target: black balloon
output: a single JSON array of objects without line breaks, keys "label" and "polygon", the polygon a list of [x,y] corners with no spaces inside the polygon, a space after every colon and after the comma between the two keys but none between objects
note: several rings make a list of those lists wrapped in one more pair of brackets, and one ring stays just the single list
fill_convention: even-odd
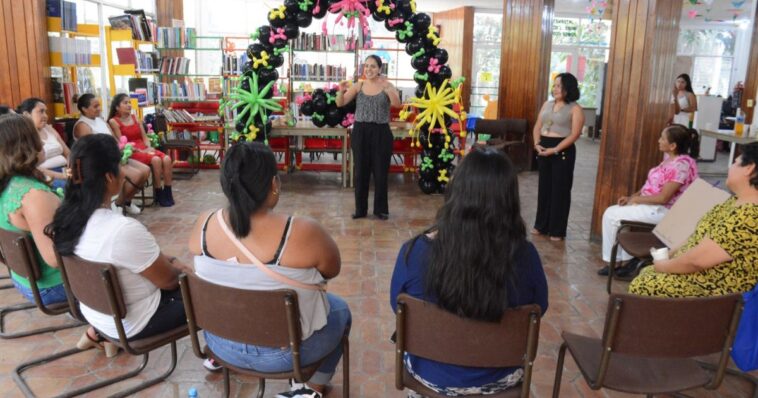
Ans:
[{"label": "black balloon", "polygon": [[423,98],[425,93],[425,88],[426,90],[425,84],[421,85],[418,85],[415,91],[415,96],[418,98]]},{"label": "black balloon", "polygon": [[295,23],[289,23],[284,26],[284,32],[288,39],[294,39],[298,37],[299,33],[299,28],[297,24]]},{"label": "black balloon", "polygon": [[344,116],[341,110],[335,106],[328,108],[326,115],[326,121],[329,126],[334,127],[341,123],[344,117]]},{"label": "black balloon", "polygon": [[316,0],[314,5],[313,14],[314,18],[319,19],[323,18],[326,14],[328,10],[328,1],[326,0]]},{"label": "black balloon", "polygon": [[432,22],[431,18],[428,14],[422,13],[417,14],[413,15],[409,18],[409,22],[413,24],[415,33],[416,31],[420,36],[424,36],[428,33],[428,29]]},{"label": "black balloon", "polygon": [[269,83],[269,82],[277,80],[279,77],[278,71],[273,68],[271,69],[265,68],[257,70],[258,77],[259,87],[262,87]]},{"label": "black balloon", "polygon": [[439,182],[438,185],[437,193],[442,194],[444,194],[446,191],[448,183],[446,182]]},{"label": "black balloon", "polygon": [[296,20],[297,25],[302,28],[305,28],[311,25],[313,17],[309,10],[309,12],[302,12],[302,11],[297,13]]},{"label": "black balloon", "polygon": [[425,47],[426,44],[424,38],[417,34],[405,45],[406,53],[412,56]]},{"label": "black balloon", "polygon": [[298,11],[299,9],[299,0],[286,0],[284,1],[284,5],[286,8],[288,13],[294,13]]},{"label": "black balloon", "polygon": [[[394,12],[386,19],[384,24],[386,29],[391,32],[394,32],[400,29],[405,29],[404,20],[398,12]],[[393,24],[389,24],[392,20]],[[398,24],[398,20],[400,21]]]},{"label": "black balloon", "polygon": [[[395,35],[396,39],[399,43],[407,43],[415,37],[415,33],[414,32],[414,36],[409,36],[405,33],[400,31],[397,31]],[[406,25],[402,24],[398,26],[404,26]]]},{"label": "black balloon", "polygon": [[396,0],[396,10],[404,17],[408,17],[412,16],[415,12],[415,0]]},{"label": "black balloon", "polygon": [[311,101],[304,101],[300,108],[301,113],[306,116],[310,116],[314,113],[313,105]]},{"label": "black balloon", "polygon": [[428,168],[424,170],[423,169],[419,169],[419,175],[421,179],[432,180],[436,179],[438,175],[438,173],[436,169],[432,168]]},{"label": "black balloon", "polygon": [[265,25],[258,28],[258,39],[261,44],[265,46],[271,47],[270,40],[269,42],[271,32],[272,30],[270,26],[265,26]]},{"label": "black balloon", "polygon": [[432,179],[427,179],[419,178],[418,183],[419,187],[423,193],[428,194],[436,193],[439,188],[439,186],[436,180]]},{"label": "black balloon", "polygon": [[281,27],[285,26],[286,22],[286,11],[285,14],[285,18],[280,18],[278,14],[275,14],[269,13],[268,20],[271,26],[276,27]]},{"label": "black balloon", "polygon": [[323,116],[323,115],[319,113],[315,113],[313,114],[312,123],[317,127],[324,127],[326,124],[326,118],[324,117],[314,117],[317,116]]},{"label": "black balloon", "polygon": [[442,49],[438,48],[432,52],[432,58],[436,58],[438,60],[439,64],[447,64],[449,58],[448,56],[448,52],[444,49]]},{"label": "black balloon", "polygon": [[430,58],[430,56],[426,54],[421,56],[413,58],[411,62],[412,67],[417,70],[423,73],[428,71],[427,70],[429,66]]},{"label": "black balloon", "polygon": [[316,96],[314,95],[312,100],[314,112],[320,113],[324,113],[326,111],[327,107],[327,102],[325,96]]},{"label": "black balloon", "polygon": [[240,121],[235,124],[235,129],[236,131],[241,133],[245,133],[245,121]]},{"label": "black balloon", "polygon": [[432,133],[429,138],[429,140],[432,144],[432,148],[437,148],[441,150],[444,146],[445,140],[445,136],[444,134],[436,133]]},{"label": "black balloon", "polygon": [[282,55],[276,55],[272,53],[273,54],[269,54],[270,56],[268,62],[271,67],[276,68],[277,68],[283,65],[284,61],[284,59]]},{"label": "black balloon", "polygon": [[356,101],[354,100],[349,103],[344,105],[342,108],[344,113],[355,113],[356,109]]},{"label": "black balloon", "polygon": [[427,72],[419,72],[421,71],[414,73],[414,80],[420,88],[421,87],[425,87],[426,84],[429,80],[429,73]]},{"label": "black balloon", "polygon": [[434,87],[439,87],[445,79],[451,79],[452,74],[452,70],[447,65],[443,65],[440,69],[438,73],[434,73],[430,74],[430,81]]},{"label": "black balloon", "polygon": [[254,43],[250,45],[249,45],[247,49],[247,54],[248,58],[252,58],[254,56],[258,56],[264,51],[265,51],[270,54],[271,54],[272,50],[272,47],[264,45],[265,44],[259,43]]}]

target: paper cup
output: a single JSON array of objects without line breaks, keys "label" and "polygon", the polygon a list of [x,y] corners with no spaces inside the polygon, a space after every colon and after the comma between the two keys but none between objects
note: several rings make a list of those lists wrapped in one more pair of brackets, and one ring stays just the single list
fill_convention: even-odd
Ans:
[{"label": "paper cup", "polygon": [[657,249],[655,248],[651,248],[650,253],[654,260],[665,260],[669,259],[669,250],[666,246],[662,248]]}]

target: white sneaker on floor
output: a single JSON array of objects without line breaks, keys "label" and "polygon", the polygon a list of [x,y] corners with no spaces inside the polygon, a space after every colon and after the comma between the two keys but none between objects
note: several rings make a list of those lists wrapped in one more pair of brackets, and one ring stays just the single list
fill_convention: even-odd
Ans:
[{"label": "white sneaker on floor", "polygon": [[133,202],[131,202],[128,206],[124,206],[125,209],[128,214],[133,215],[137,215],[141,214],[141,209]]},{"label": "white sneaker on floor", "polygon": [[222,368],[222,366],[210,358],[206,358],[203,362],[203,366],[209,371],[214,372],[220,371]]},{"label": "white sneaker on floor", "polygon": [[323,396],[322,394],[307,387],[301,387],[301,388],[287,392],[283,392],[276,395],[276,398],[322,398]]}]

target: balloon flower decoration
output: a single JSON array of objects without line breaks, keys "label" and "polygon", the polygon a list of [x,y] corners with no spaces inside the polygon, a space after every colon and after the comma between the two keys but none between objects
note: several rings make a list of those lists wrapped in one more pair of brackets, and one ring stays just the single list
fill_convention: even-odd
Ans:
[{"label": "balloon flower decoration", "polygon": [[[441,39],[428,14],[416,12],[416,0],[284,0],[283,4],[268,11],[268,24],[258,28],[251,36],[254,41],[247,49],[249,62],[245,64],[240,84],[223,108],[236,110],[234,139],[266,141],[271,125],[268,119],[271,112],[281,110],[272,99],[270,84],[279,78],[278,68],[284,64],[283,56],[288,50],[288,41],[299,37],[300,29],[310,26],[314,19],[321,20],[328,12],[337,15],[337,23],[345,21],[349,29],[360,29],[363,49],[372,47],[368,18],[384,23],[385,28],[394,34],[396,41],[404,44],[406,53],[411,56],[411,65],[415,71],[414,79],[417,84],[414,98],[407,108],[415,108],[424,114],[416,120],[412,133],[414,146],[422,148],[419,185],[424,193],[443,192],[452,174],[452,160],[465,151],[456,149],[450,128],[454,120],[465,120],[465,112],[454,110],[454,105],[460,105],[460,79],[451,83],[452,71],[448,65],[448,52],[439,47]],[[297,98],[302,114],[309,116],[315,126],[351,126],[354,122],[355,102],[341,107],[336,106],[337,87],[327,87]],[[459,123],[462,129],[461,135],[465,137],[465,123]]]},{"label": "balloon flower decoration", "polygon": [[126,164],[133,154],[134,152],[133,148],[133,144],[129,143],[125,136],[121,136],[119,140],[119,145],[118,145],[122,155],[121,158],[121,164]]}]

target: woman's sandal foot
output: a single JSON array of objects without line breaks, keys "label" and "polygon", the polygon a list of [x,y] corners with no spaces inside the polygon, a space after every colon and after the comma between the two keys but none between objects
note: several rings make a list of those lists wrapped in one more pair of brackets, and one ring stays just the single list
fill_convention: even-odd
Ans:
[{"label": "woman's sandal foot", "polygon": [[117,355],[119,349],[116,345],[112,343],[107,341],[98,335],[94,338],[90,336],[89,331],[85,331],[85,332],[82,336],[77,343],[76,347],[81,350],[86,350],[91,348],[95,348],[99,350],[104,350],[107,358],[111,358]]}]

